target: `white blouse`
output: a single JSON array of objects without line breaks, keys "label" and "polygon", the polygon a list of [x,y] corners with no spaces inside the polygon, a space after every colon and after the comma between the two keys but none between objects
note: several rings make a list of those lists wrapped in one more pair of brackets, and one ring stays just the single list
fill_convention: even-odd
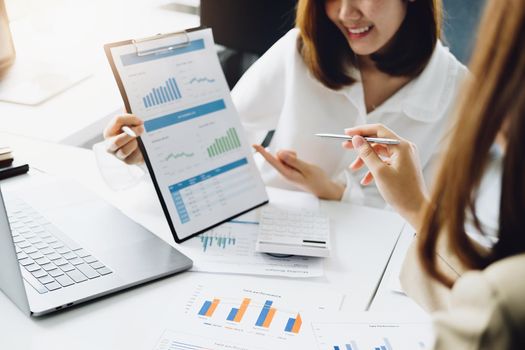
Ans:
[{"label": "white blouse", "polygon": [[[281,149],[295,150],[300,159],[318,165],[334,180],[347,185],[343,200],[366,205],[381,207],[386,206],[375,186],[360,186],[360,181],[366,170],[351,172],[347,168],[355,158],[355,152],[343,149],[339,140],[319,139],[314,133],[342,133],[345,128],[367,123],[383,123],[401,136],[414,142],[418,147],[423,170],[428,181],[432,173],[432,168],[446,132],[447,118],[467,70],[439,41],[427,66],[421,74],[406,85],[371,113],[366,112],[363,89],[358,70],[356,74],[357,82],[338,91],[327,88],[312,76],[297,49],[298,29],[292,29],[268,50],[243,76],[232,91],[233,100],[251,142],[260,143],[265,133],[273,129],[277,130],[268,149],[273,153]],[[260,169],[266,185],[290,189],[298,189],[286,180],[267,163],[260,161]]]}]

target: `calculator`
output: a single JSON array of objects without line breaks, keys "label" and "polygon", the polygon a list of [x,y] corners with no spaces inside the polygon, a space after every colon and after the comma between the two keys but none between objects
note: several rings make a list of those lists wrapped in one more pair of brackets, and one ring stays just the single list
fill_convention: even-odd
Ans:
[{"label": "calculator", "polygon": [[330,228],[328,216],[320,212],[308,210],[292,210],[265,206],[261,211],[258,236],[256,246],[256,251],[273,254],[288,255],[296,255],[318,257],[328,257],[330,254]]}]

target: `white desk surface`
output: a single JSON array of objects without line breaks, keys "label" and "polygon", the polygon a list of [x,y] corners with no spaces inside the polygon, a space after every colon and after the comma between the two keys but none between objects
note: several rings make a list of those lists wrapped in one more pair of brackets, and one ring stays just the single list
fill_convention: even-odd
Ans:
[{"label": "white desk surface", "polygon": [[[2,332],[0,339],[0,349],[68,349],[151,349],[165,328],[176,329],[177,318],[174,314],[174,301],[187,295],[186,286],[197,280],[204,279],[211,281],[217,280],[218,275],[192,272],[171,277],[39,319],[26,317],[0,292],[0,328]],[[338,290],[346,295],[343,311],[362,311],[366,309],[380,281],[389,257],[376,251],[379,244],[394,246],[399,234],[391,232],[386,228],[382,237],[367,234],[366,220],[359,222],[359,218],[370,214],[369,209],[330,202],[321,202],[322,207],[330,212],[334,235],[332,239],[335,248],[332,257],[325,261],[325,277],[312,279],[306,282]],[[0,140],[14,148],[16,157],[27,160],[34,168],[74,177],[82,184],[100,194],[125,212],[132,212],[141,208],[126,207],[125,203],[129,203],[129,196],[141,196],[142,208],[146,206],[154,211],[156,201],[152,186],[145,183],[128,192],[114,192],[108,189],[99,175],[92,152],[84,149],[33,140],[0,133]],[[373,299],[372,309],[382,311],[423,312],[406,297],[392,293],[388,289],[389,281],[387,276],[379,286],[378,295],[383,300]],[[394,252],[392,259],[398,266],[388,266],[387,275],[397,271],[407,241],[410,237],[410,230],[405,230],[403,235],[405,244],[398,252]],[[172,245],[176,246],[163,220],[159,220],[158,226],[150,229]],[[261,278],[271,283],[279,283],[284,280],[277,278]],[[242,282],[243,276],[227,276],[233,281]],[[17,178],[8,181],[16,184]]]},{"label": "white desk surface", "polygon": [[110,42],[149,36],[159,33],[173,32],[200,25],[199,16],[172,11],[168,1],[158,0],[127,1],[121,0],[96,0],[84,1],[50,0],[44,2],[28,0],[7,0],[6,3],[11,22],[11,29],[17,52],[17,61],[29,63],[37,72],[43,61],[59,68],[66,62],[75,61],[90,77],[35,107],[4,102],[0,102],[0,122],[3,131],[13,134],[72,145],[81,145],[100,135],[104,127],[109,121],[110,114],[123,109],[123,104],[116,84],[104,54],[103,45]]}]

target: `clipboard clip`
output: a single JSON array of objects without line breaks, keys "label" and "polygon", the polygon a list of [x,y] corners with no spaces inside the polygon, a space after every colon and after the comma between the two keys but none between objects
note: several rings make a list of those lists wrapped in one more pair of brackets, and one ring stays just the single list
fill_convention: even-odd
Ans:
[{"label": "clipboard clip", "polygon": [[[138,39],[132,39],[132,43],[135,48],[138,57],[162,53],[190,45],[190,39],[188,34],[185,30],[180,32],[176,32],[164,34],[159,34],[152,36],[144,38]],[[180,39],[174,43],[173,41],[175,37],[180,37],[176,39]]]}]

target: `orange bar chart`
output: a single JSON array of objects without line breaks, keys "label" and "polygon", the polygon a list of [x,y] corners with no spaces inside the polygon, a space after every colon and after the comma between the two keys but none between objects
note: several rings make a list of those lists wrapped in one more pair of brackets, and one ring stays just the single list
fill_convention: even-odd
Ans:
[{"label": "orange bar chart", "polygon": [[208,301],[210,300],[205,301],[198,314],[201,316],[210,317],[212,316],[220,302],[220,299],[213,299],[213,301]]},{"label": "orange bar chart", "polygon": [[239,308],[232,308],[227,318],[228,321],[231,321],[239,323],[242,319],[251,301],[252,300],[248,298],[244,298]]},{"label": "orange bar chart", "polygon": [[215,311],[220,301],[219,299],[214,299],[210,307],[206,313],[205,316],[207,317],[211,317]]},{"label": "orange bar chart", "polygon": [[274,308],[270,308],[265,320],[262,326],[262,327],[267,328],[271,327],[270,326],[276,311],[276,309]]},{"label": "orange bar chart", "polygon": [[287,332],[298,334],[300,330],[302,324],[302,320],[300,314],[297,314],[297,316],[295,319],[290,317],[286,325],[285,330]]}]

